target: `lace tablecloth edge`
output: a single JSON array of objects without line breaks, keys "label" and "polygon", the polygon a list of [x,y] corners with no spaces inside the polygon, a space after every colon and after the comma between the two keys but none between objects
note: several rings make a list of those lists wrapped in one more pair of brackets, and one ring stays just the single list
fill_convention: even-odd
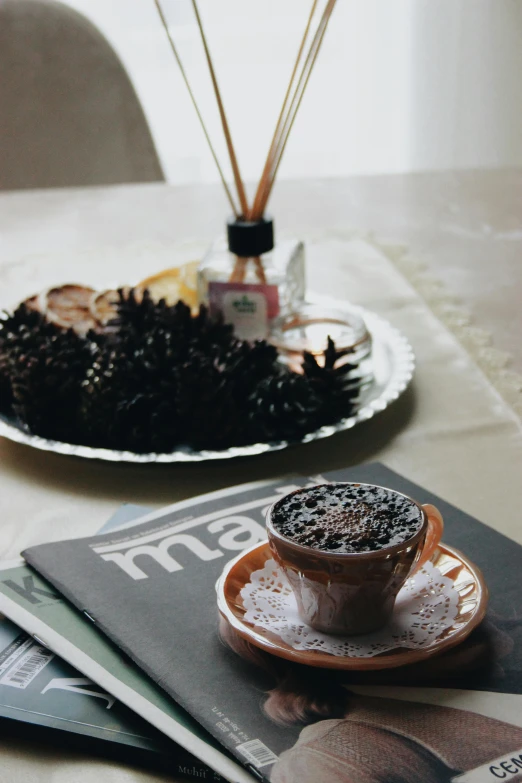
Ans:
[{"label": "lace tablecloth edge", "polygon": [[368,236],[367,240],[384,253],[424,301],[433,313],[455,337],[468,353],[506,404],[513,412],[522,427],[522,374],[511,369],[512,358],[510,353],[496,348],[493,343],[493,335],[488,331],[476,325],[471,314],[458,298],[449,292],[444,283],[429,271],[426,264],[411,254],[407,246],[387,244]]}]

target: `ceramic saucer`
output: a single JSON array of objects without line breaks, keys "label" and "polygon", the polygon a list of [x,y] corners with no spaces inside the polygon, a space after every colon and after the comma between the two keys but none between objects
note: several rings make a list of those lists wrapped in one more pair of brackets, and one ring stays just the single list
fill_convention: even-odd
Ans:
[{"label": "ceramic saucer", "polygon": [[242,553],[227,565],[216,586],[218,606],[221,616],[243,639],[272,654],[299,663],[317,667],[347,670],[373,670],[397,667],[418,662],[438,654],[462,642],[482,620],[486,612],[488,592],[484,579],[479,569],[458,550],[441,543],[433,555],[431,563],[446,577],[451,579],[458,596],[458,610],[454,621],[426,647],[415,649],[401,647],[370,657],[358,657],[354,655],[338,656],[323,651],[294,649],[275,633],[248,622],[245,617],[245,608],[240,594],[243,587],[248,584],[252,573],[261,569],[272,556],[267,542],[263,542]]}]

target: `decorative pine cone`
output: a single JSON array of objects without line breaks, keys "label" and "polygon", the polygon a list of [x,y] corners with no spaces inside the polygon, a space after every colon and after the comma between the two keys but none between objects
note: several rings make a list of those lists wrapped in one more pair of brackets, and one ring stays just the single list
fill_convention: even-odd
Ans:
[{"label": "decorative pine cone", "polygon": [[249,342],[233,339],[228,347],[202,345],[194,339],[188,358],[181,369],[178,396],[178,409],[180,417],[187,423],[186,442],[195,448],[211,448],[216,449],[245,444],[248,440],[248,429],[244,425],[246,414],[245,407],[260,381],[280,371],[277,361],[277,350],[264,341]]},{"label": "decorative pine cone", "polygon": [[3,379],[2,392],[6,391],[11,409],[31,432],[45,437],[72,442],[77,442],[81,435],[78,429],[78,404],[80,383],[91,360],[91,354],[88,343],[71,330],[64,330],[47,321],[42,315],[21,305],[14,314],[1,322],[0,335],[0,371]]},{"label": "decorative pine cone", "polygon": [[23,301],[11,315],[5,312],[0,320],[0,352],[8,344],[8,340],[17,333],[20,327],[25,326],[32,329],[33,328],[39,327],[45,330],[50,323],[41,312],[33,308],[29,307]]},{"label": "decorative pine cone", "polygon": [[243,417],[237,400],[236,379],[233,373],[228,373],[220,369],[216,360],[204,352],[193,347],[186,361],[180,369],[177,403],[178,414],[185,425],[185,442],[192,447],[202,449],[217,449],[239,444],[244,441]]},{"label": "decorative pine cone", "polygon": [[0,320],[0,410],[5,412],[9,410],[13,402],[11,380],[11,358],[12,354],[18,351],[21,343],[20,332],[25,329],[31,330],[44,329],[46,324],[45,318],[36,310],[31,309],[23,302],[12,315],[5,313]]},{"label": "decorative pine cone", "polygon": [[171,349],[169,333],[159,330],[156,334],[143,336],[141,344],[136,345],[131,341],[120,341],[116,348],[99,350],[81,385],[81,414],[87,440],[91,445],[141,452],[158,452],[171,450],[179,440],[181,429],[175,406],[177,386],[177,365]]},{"label": "decorative pine cone", "polygon": [[291,440],[301,438],[304,434],[315,430],[323,423],[324,403],[305,376],[282,369],[277,375],[268,376],[259,383],[248,399],[247,423],[249,442],[269,441],[282,439]]},{"label": "decorative pine cone", "polygon": [[114,343],[114,332],[116,332],[116,340],[141,342],[144,336],[160,330],[168,332],[172,335],[172,344],[178,346],[179,357],[180,361],[188,354],[191,344],[196,340],[198,347],[210,349],[216,346],[225,348],[234,342],[233,326],[224,324],[222,318],[212,318],[207,308],[201,305],[197,316],[192,316],[190,307],[180,300],[177,304],[169,307],[163,299],[155,303],[147,290],[138,296],[133,288],[129,291],[119,289],[118,317],[110,322],[109,339]]},{"label": "decorative pine cone", "polygon": [[6,370],[3,366],[1,356],[0,359],[0,413],[7,413],[13,403],[11,383],[7,374]]},{"label": "decorative pine cone", "polygon": [[217,362],[219,372],[227,378],[229,391],[233,396],[237,406],[244,406],[244,402],[262,380],[280,372],[277,349],[262,339],[251,343],[236,338],[229,346],[219,351]]},{"label": "decorative pine cone", "polygon": [[337,350],[334,341],[328,336],[327,347],[323,354],[325,365],[321,365],[313,354],[304,351],[303,372],[318,395],[328,403],[325,419],[322,424],[336,422],[339,418],[349,416],[353,409],[355,400],[360,390],[360,380],[355,378],[350,379],[348,375],[358,367],[347,362],[340,364],[340,360],[347,355],[350,351]]},{"label": "decorative pine cone", "polygon": [[174,404],[174,396],[169,389],[167,396],[162,389],[155,392],[142,393],[136,394],[129,400],[124,399],[116,404],[115,415],[115,423],[112,430],[117,449],[127,448],[132,451],[145,453],[150,452],[160,453],[172,451],[179,442],[183,432],[180,420]]},{"label": "decorative pine cone", "polygon": [[222,314],[215,316],[211,316],[208,308],[204,305],[200,305],[198,314],[192,318],[190,336],[197,341],[200,348],[205,349],[214,346],[223,349],[238,342],[233,333],[233,325],[225,323]]}]

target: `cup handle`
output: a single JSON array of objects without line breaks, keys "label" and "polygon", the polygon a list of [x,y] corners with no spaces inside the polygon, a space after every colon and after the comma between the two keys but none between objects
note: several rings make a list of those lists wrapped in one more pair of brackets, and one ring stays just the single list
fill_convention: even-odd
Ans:
[{"label": "cup handle", "polygon": [[442,516],[436,507],[430,504],[424,504],[423,506],[428,518],[428,527],[425,541],[420,558],[415,566],[414,571],[416,571],[430,559],[441,540],[444,528],[444,524]]}]

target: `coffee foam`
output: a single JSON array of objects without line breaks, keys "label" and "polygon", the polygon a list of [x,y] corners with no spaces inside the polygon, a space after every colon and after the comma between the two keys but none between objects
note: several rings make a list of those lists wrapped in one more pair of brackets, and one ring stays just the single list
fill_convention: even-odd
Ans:
[{"label": "coffee foam", "polygon": [[353,484],[349,485],[334,485],[321,485],[292,493],[276,503],[272,513],[272,523],[279,533],[299,544],[328,552],[345,553],[376,551],[402,543],[413,537],[420,530],[423,520],[421,509],[409,499],[383,488]]}]

